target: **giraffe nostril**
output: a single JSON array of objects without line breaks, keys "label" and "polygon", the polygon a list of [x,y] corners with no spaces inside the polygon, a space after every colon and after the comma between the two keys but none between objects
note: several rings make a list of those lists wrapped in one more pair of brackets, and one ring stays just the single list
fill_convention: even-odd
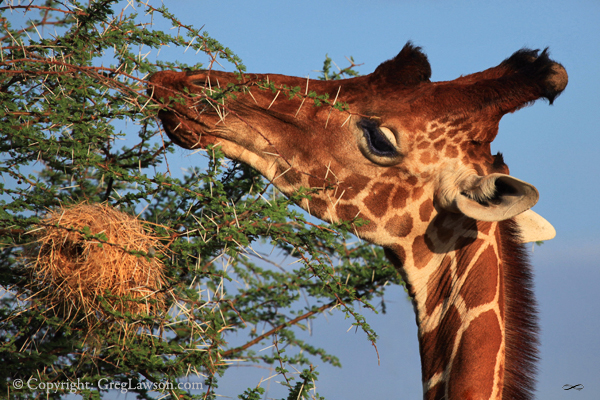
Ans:
[{"label": "giraffe nostril", "polygon": [[207,79],[193,79],[195,80],[191,80],[188,82],[192,85],[205,87],[209,87],[209,83]]}]

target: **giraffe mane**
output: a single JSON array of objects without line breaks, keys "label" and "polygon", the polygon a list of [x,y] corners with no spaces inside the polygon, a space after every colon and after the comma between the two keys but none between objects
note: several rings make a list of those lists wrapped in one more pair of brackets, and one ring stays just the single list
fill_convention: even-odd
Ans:
[{"label": "giraffe mane", "polygon": [[505,284],[505,319],[506,333],[505,344],[506,348],[505,369],[505,377],[503,393],[503,399],[528,400],[534,398],[538,357],[539,332],[537,304],[534,297],[533,273],[525,247],[521,242],[519,227],[513,219],[499,222],[502,251],[502,256]]}]

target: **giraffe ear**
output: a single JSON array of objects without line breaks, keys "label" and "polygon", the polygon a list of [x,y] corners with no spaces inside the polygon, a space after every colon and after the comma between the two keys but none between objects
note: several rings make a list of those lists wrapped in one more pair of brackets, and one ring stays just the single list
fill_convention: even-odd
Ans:
[{"label": "giraffe ear", "polygon": [[428,82],[431,76],[431,67],[427,58],[420,47],[415,46],[409,41],[395,58],[384,62],[378,66],[376,70],[369,77],[370,82],[381,88],[386,88],[400,86],[413,86],[423,82]]},{"label": "giraffe ear", "polygon": [[528,210],[537,203],[539,196],[537,189],[532,185],[509,175],[495,173],[482,177],[471,175],[458,185],[460,189],[450,203],[454,210],[474,219],[484,221],[499,221],[511,218]]},{"label": "giraffe ear", "polygon": [[549,240],[553,239],[556,235],[556,230],[548,221],[538,214],[531,210],[528,210],[514,217],[515,222],[517,222],[521,232],[521,242],[524,243]]}]

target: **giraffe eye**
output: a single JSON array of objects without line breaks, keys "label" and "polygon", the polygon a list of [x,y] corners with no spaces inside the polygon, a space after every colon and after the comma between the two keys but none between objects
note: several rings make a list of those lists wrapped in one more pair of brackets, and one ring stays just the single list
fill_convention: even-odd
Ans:
[{"label": "giraffe eye", "polygon": [[359,124],[362,129],[365,140],[369,150],[373,155],[380,157],[396,157],[398,153],[396,146],[396,140],[394,135],[388,128],[380,127],[374,122],[370,120],[362,120]]},{"label": "giraffe eye", "polygon": [[393,131],[389,128],[381,126],[376,122],[370,119],[364,119],[357,122],[356,127],[354,131],[358,146],[363,156],[372,162],[381,166],[391,166],[400,163],[404,156],[399,140],[400,136],[397,132]]}]

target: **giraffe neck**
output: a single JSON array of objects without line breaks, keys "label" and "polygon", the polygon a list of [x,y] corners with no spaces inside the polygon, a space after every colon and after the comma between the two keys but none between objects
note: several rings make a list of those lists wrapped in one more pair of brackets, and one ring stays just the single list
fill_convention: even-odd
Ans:
[{"label": "giraffe neck", "polygon": [[425,400],[475,399],[480,400],[515,399],[530,399],[534,386],[530,383],[536,357],[536,324],[530,272],[522,246],[517,244],[515,227],[512,221],[498,222],[479,222],[454,214],[436,215],[426,234],[414,238],[411,246],[403,245],[405,256],[401,271],[408,285],[416,313],[422,368],[424,395]]}]

